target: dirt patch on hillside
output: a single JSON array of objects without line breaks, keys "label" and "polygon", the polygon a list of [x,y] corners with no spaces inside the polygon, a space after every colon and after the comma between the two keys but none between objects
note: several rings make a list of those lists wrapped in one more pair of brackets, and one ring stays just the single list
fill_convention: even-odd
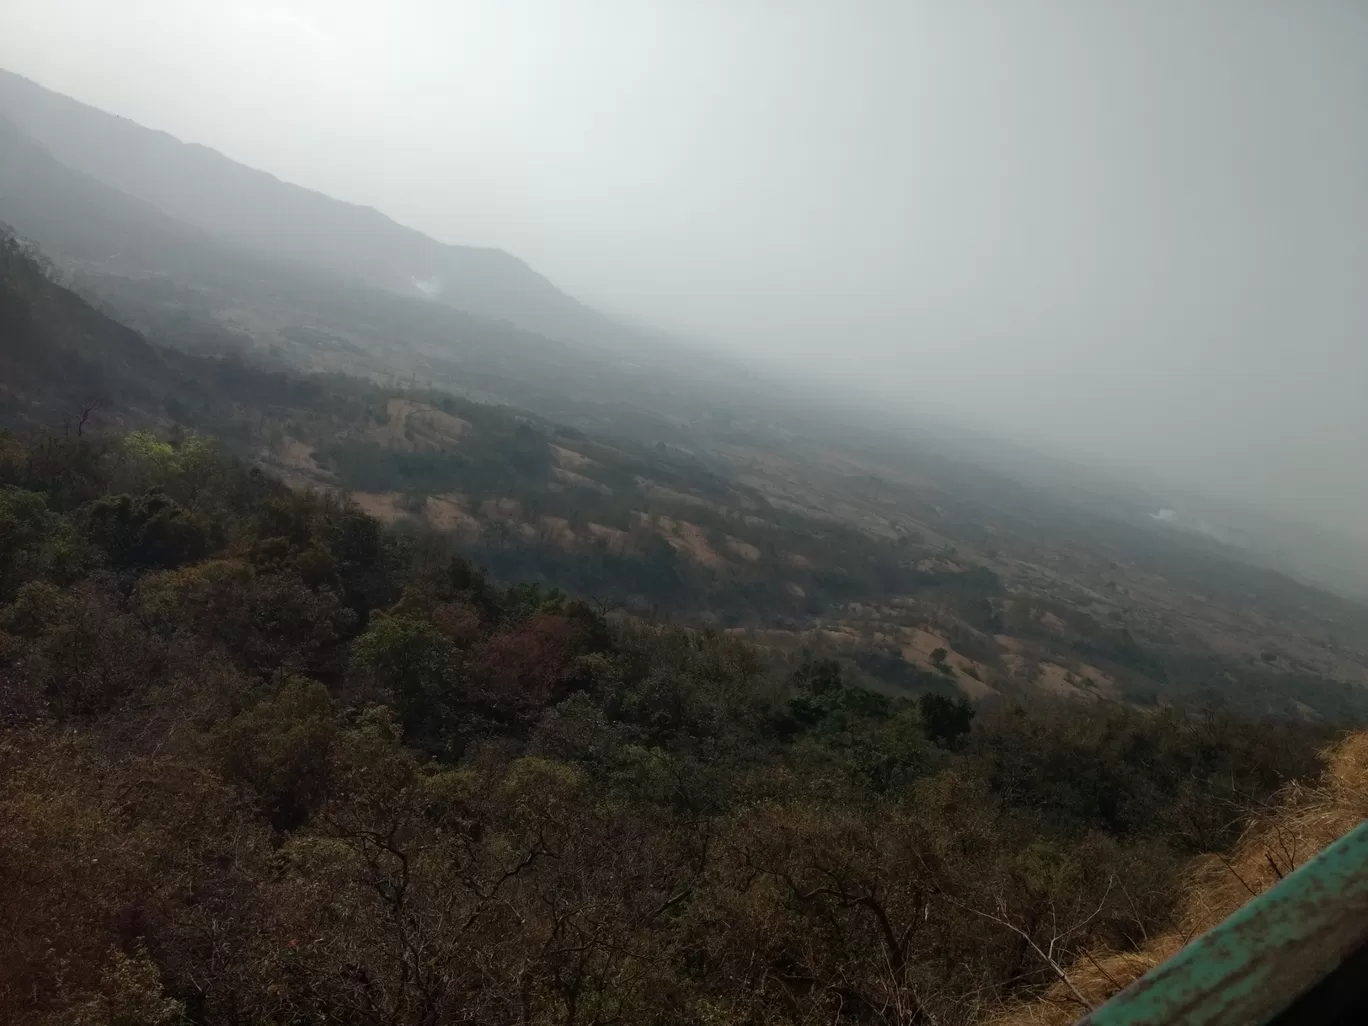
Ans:
[{"label": "dirt patch on hillside", "polygon": [[1058,664],[1050,662],[1043,662],[1039,665],[1034,684],[1043,693],[1061,697],[1094,699],[1097,697],[1093,692],[1080,686],[1080,679],[1073,672]]},{"label": "dirt patch on hillside", "polygon": [[473,427],[470,423],[434,407],[403,398],[390,398],[386,404],[387,422],[372,427],[366,433],[367,439],[382,446],[399,451],[433,451],[456,444]]},{"label": "dirt patch on hillside", "polygon": [[755,562],[759,561],[761,553],[759,548],[738,538],[728,535],[726,539],[726,546],[730,552],[747,562]]},{"label": "dirt patch on hillside", "polygon": [[959,673],[953,681],[958,690],[973,702],[992,696],[1001,694],[998,690],[980,680],[974,678],[965,673]]},{"label": "dirt patch on hillside", "polygon": [[424,503],[424,517],[435,529],[471,536],[478,536],[481,532],[480,522],[466,510],[464,497],[453,493],[429,496]]},{"label": "dirt patch on hillside", "polygon": [[425,428],[452,442],[457,441],[472,429],[472,425],[464,419],[431,406],[422,405],[416,407],[408,413],[408,418],[411,423],[415,420]]},{"label": "dirt patch on hillside", "polygon": [[567,519],[560,517],[545,515],[539,518],[540,536],[543,542],[555,544],[565,547],[573,546],[577,542],[578,538]]},{"label": "dirt patch on hillside", "polygon": [[400,492],[351,492],[351,498],[363,512],[385,523],[393,523],[408,516],[402,505],[403,497]]},{"label": "dirt patch on hillside", "polygon": [[626,551],[629,545],[630,537],[628,533],[622,530],[598,523],[590,522],[587,526],[587,530],[592,537],[603,543],[609,552],[620,555]]},{"label": "dirt patch on hillside", "polygon": [[594,465],[595,461],[581,453],[553,444],[549,445],[553,459],[558,467],[571,471],[578,471]]},{"label": "dirt patch on hillside", "polygon": [[335,483],[335,478],[331,472],[314,461],[312,448],[296,438],[285,436],[281,443],[271,449],[263,449],[258,456],[260,464],[289,487],[298,490],[312,490]]},{"label": "dirt patch on hillside", "polygon": [[967,568],[961,564],[947,558],[936,556],[931,556],[919,560],[913,565],[917,571],[925,573],[949,573],[956,574],[966,572]]},{"label": "dirt patch on hillside", "polygon": [[921,626],[907,631],[901,650],[904,659],[920,669],[932,672],[945,673],[932,658],[932,653],[939,649],[944,649],[946,653],[942,663],[954,671],[954,675],[946,674],[960,690],[970,698],[979,698],[999,693],[985,682],[993,675],[989,667],[954,650],[947,639]]},{"label": "dirt patch on hillside", "polygon": [[821,628],[810,633],[815,637],[832,646],[844,648],[854,647],[860,644],[862,640],[858,632],[850,628],[844,627],[836,627],[832,628]]},{"label": "dirt patch on hillside", "polygon": [[745,636],[760,646],[785,651],[793,651],[805,644],[805,636],[790,630],[775,628],[754,628],[741,627],[727,629],[726,634],[734,636]]},{"label": "dirt patch on hillside", "polygon": [[1039,618],[1042,625],[1058,633],[1064,633],[1068,631],[1068,625],[1062,618],[1051,612],[1046,612]]},{"label": "dirt patch on hillside", "polygon": [[703,530],[700,526],[689,521],[677,520],[667,517],[658,517],[656,523],[656,528],[661,537],[677,551],[700,565],[714,569],[719,569],[727,565],[726,560],[711,547]]},{"label": "dirt patch on hillside", "polygon": [[716,503],[701,497],[656,484],[642,478],[638,483],[647,497],[656,501],[694,506],[700,508],[704,508],[717,512],[725,512],[725,508]]},{"label": "dirt patch on hillside", "polygon": [[1075,672],[1082,688],[1086,691],[1092,691],[1102,698],[1113,701],[1120,701],[1124,698],[1121,688],[1111,676],[1104,671],[1090,664],[1081,664]]},{"label": "dirt patch on hillside", "polygon": [[903,651],[904,657],[910,660],[929,660],[930,653],[938,648],[944,648],[948,651],[950,646],[948,641],[942,637],[930,631],[920,627],[910,629],[907,633],[907,641]]},{"label": "dirt patch on hillside", "polygon": [[562,484],[591,489],[604,495],[613,495],[611,488],[593,479],[578,473],[557,466],[552,468],[550,473],[553,480]]},{"label": "dirt patch on hillside", "polygon": [[522,508],[518,500],[508,497],[494,499],[486,499],[481,503],[480,512],[486,520],[498,520],[510,523],[520,523],[522,519]]},{"label": "dirt patch on hillside", "polygon": [[282,466],[308,474],[327,475],[328,472],[319,467],[313,458],[313,449],[300,440],[286,436],[274,454],[276,458]]}]

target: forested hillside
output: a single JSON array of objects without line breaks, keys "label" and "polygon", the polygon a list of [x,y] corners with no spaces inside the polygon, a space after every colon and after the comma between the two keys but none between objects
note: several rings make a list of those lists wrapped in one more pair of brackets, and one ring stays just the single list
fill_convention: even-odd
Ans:
[{"label": "forested hillside", "polygon": [[[693,366],[669,349],[633,362],[551,289],[558,337],[484,316],[524,302],[531,271],[447,246],[1,75],[0,148],[0,211],[21,233],[0,235],[0,1021],[47,1026],[147,1026],[344,1023],[370,1026],[857,1023],[886,1026],[1069,1021],[1113,988],[1106,970],[1149,966],[1197,923],[1193,867],[1248,865],[1271,811],[1307,809],[1328,746],[1368,718],[1368,609],[1257,565],[1229,545],[1172,531],[1114,496],[1043,486],[945,447],[739,383],[723,365]],[[403,294],[384,275],[411,260],[478,267],[464,307]]]},{"label": "forested hillside", "polygon": [[0,442],[0,903],[0,1001],[6,1021],[106,1023],[373,1022],[608,1023],[845,1021],[971,1023],[1007,1000],[1046,988],[1080,949],[1137,947],[1173,920],[1183,859],[1233,843],[1240,816],[1289,780],[1313,775],[1327,729],[1218,713],[1145,713],[1106,704],[1009,704],[986,712],[931,692],[894,697],[865,687],[836,661],[779,655],[724,636],[638,621],[532,585],[497,586],[438,541],[400,537],[346,502],[291,490],[190,436],[173,445],[138,434]]},{"label": "forested hillside", "polygon": [[741,633],[769,647],[843,659],[887,693],[930,690],[982,700],[1067,695],[1083,701],[1202,704],[1232,700],[1259,712],[1342,721],[1368,712],[1368,611],[1203,547],[1145,534],[930,457],[835,440],[804,446],[733,427],[707,434],[591,432],[516,408],[387,380],[300,369],[224,335],[167,332],[181,347],[152,344],[58,283],[31,249],[12,239],[1,243],[0,304],[9,327],[0,345],[6,365],[0,421],[25,430],[81,435],[85,430],[148,429],[165,437],[195,431],[296,489],[344,494],[407,537],[435,534],[503,581],[529,580],[642,614]]},{"label": "forested hillside", "polygon": [[[1318,748],[1357,716],[1357,688],[1263,662],[1256,668],[1099,627],[1040,582],[1029,586],[943,544],[783,501],[761,476],[739,477],[683,448],[605,441],[508,408],[334,375],[307,375],[201,345],[191,352],[155,346],[58,284],[34,253],[7,239],[0,288],[6,415],[18,431],[0,435],[0,874],[4,886],[0,994],[6,1020],[31,1023],[446,1022],[530,1023],[847,1021],[977,1023],[1040,995],[1058,1007],[1061,977],[1078,959],[1138,952],[1185,915],[1180,882],[1188,858],[1235,844],[1242,821],[1281,788],[1319,772]],[[1045,689],[1031,674],[1068,686],[1071,659],[1094,667],[1092,685]],[[1213,693],[1191,688],[1213,671],[1228,677]],[[900,638],[896,615],[922,625]]]}]

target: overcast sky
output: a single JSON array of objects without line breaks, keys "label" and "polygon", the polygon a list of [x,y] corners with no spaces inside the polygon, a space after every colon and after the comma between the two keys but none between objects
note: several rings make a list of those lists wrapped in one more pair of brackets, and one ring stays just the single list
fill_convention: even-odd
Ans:
[{"label": "overcast sky", "polygon": [[753,355],[909,401],[935,394],[981,427],[1163,472],[1368,538],[1368,2],[1319,0],[479,0],[3,0],[0,4],[0,65],[57,90],[344,199],[370,204],[445,241],[503,246],[577,296],[611,311],[717,339]]}]

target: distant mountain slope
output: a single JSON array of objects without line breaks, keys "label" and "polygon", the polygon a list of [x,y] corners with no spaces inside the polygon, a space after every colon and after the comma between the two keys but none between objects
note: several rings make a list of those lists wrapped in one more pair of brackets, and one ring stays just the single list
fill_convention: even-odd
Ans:
[{"label": "distant mountain slope", "polygon": [[152,401],[176,384],[176,375],[163,353],[132,330],[112,320],[69,291],[50,280],[33,254],[14,238],[0,234],[0,425],[37,424],[51,427],[78,414],[82,405],[95,400],[109,407],[115,397],[130,408]]},{"label": "distant mountain slope", "polygon": [[0,70],[0,113],[47,149],[58,161],[194,227],[261,254],[359,278],[384,288],[419,296],[419,281],[441,302],[478,315],[497,318],[556,337],[621,344],[632,339],[632,332],[571,298],[517,258],[501,250],[447,245],[399,224],[374,209],[342,202],[238,163],[207,147],[186,143],[53,92],[19,76]]},{"label": "distant mountain slope", "polygon": [[175,219],[151,204],[127,194],[55,159],[47,149],[0,113],[0,220],[41,246],[54,259],[70,262],[93,272],[139,275],[162,274],[173,267],[180,276],[193,279],[254,276],[263,280],[274,277],[275,265],[263,266],[221,244],[209,234]]},{"label": "distant mountain slope", "polygon": [[533,407],[548,415],[585,402],[594,410],[607,400],[627,399],[656,416],[663,407],[688,402],[667,396],[688,378],[677,369],[665,374],[599,346],[554,338],[449,306],[367,285],[356,277],[264,255],[172,217],[160,209],[59,161],[41,144],[0,113],[0,219],[61,267],[71,285],[155,342],[182,350],[221,353],[246,348],[267,359],[283,358],[302,369],[435,382],[463,393]]},{"label": "distant mountain slope", "polygon": [[[950,463],[810,438],[753,438],[685,446],[645,437],[598,436],[523,410],[468,401],[435,388],[400,388],[376,377],[297,373],[266,350],[179,350],[150,343],[53,279],[25,243],[0,239],[0,426],[72,431],[91,399],[102,402],[96,425],[196,430],[298,487],[351,490],[366,509],[417,534],[435,529],[501,579],[529,579],[718,626],[754,629],[767,646],[837,654],[889,689],[935,689],[980,700],[1066,694],[1081,701],[1200,702],[1234,696],[1246,708],[1295,716],[1360,717],[1368,708],[1365,611],[1164,532],[1137,530],[1008,482],[976,484]],[[391,296],[391,302],[457,319],[456,312]]]}]

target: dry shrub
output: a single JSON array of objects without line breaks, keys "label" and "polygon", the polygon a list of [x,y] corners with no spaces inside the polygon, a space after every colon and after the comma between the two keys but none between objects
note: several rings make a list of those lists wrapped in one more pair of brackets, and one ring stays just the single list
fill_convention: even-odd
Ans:
[{"label": "dry shrub", "polygon": [[1325,769],[1316,785],[1290,784],[1264,809],[1254,816],[1230,854],[1207,854],[1194,860],[1188,871],[1183,900],[1175,927],[1131,952],[1101,951],[1088,952],[1066,969],[1069,985],[1059,980],[1035,1000],[1012,1005],[993,1018],[994,1026],[1068,1026],[1084,1013],[1073,990],[1096,1007],[1216,925],[1368,818],[1368,733],[1352,733],[1324,753]]}]

